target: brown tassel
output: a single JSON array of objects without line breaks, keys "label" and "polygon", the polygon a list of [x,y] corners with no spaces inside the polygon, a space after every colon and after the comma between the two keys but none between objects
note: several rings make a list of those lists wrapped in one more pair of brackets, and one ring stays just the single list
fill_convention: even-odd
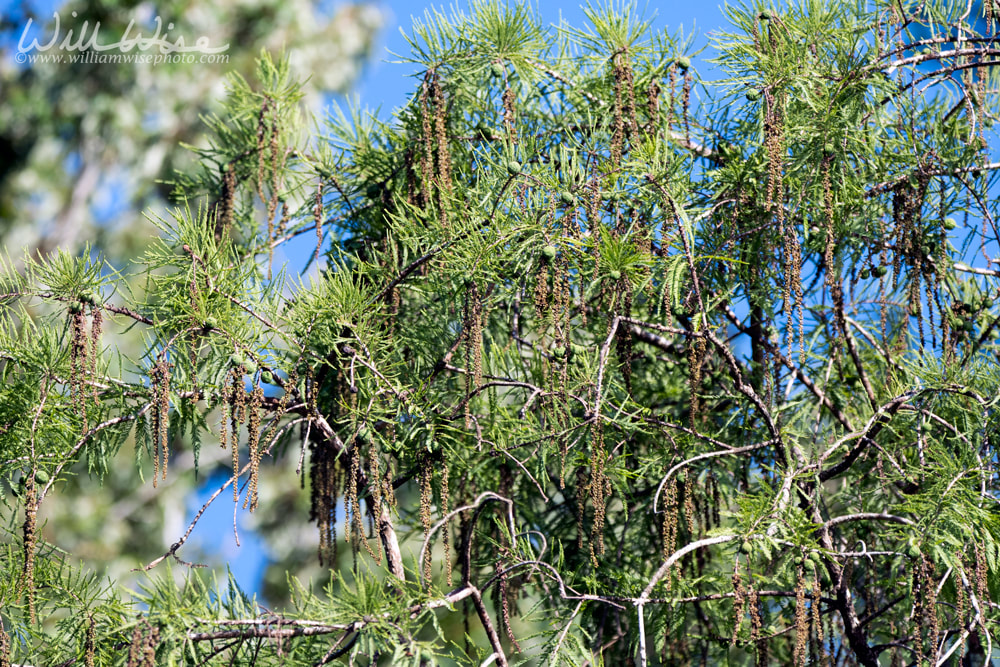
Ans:
[{"label": "brown tassel", "polygon": [[30,623],[34,626],[37,622],[35,598],[35,554],[37,539],[36,521],[39,501],[38,501],[34,478],[34,474],[29,474],[26,479],[25,500],[25,518],[22,529],[23,539],[23,565],[21,587],[21,593],[27,596]]}]

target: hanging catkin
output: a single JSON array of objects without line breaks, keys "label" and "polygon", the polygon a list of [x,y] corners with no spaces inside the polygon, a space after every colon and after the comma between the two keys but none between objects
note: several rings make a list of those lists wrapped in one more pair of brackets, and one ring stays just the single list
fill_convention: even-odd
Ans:
[{"label": "hanging catkin", "polygon": [[813,664],[817,664],[821,667],[827,667],[828,661],[824,643],[824,634],[820,607],[821,601],[821,590],[819,572],[814,566],[813,571],[812,600],[811,603],[811,621],[813,641],[812,642],[812,660]]},{"label": "hanging catkin", "polygon": [[732,585],[734,596],[734,605],[733,630],[729,645],[732,646],[736,643],[744,616],[747,602],[747,591],[743,584],[740,572],[740,561],[737,555],[734,565],[732,577]]},{"label": "hanging catkin", "polygon": [[269,129],[269,150],[271,174],[270,195],[267,201],[267,234],[268,266],[267,277],[269,281],[272,277],[275,233],[275,220],[280,194],[283,189],[282,175],[284,171],[285,156],[280,149],[280,138],[281,128],[278,104],[273,104],[271,109]]},{"label": "hanging catkin", "polygon": [[[632,365],[633,337],[630,325],[624,322],[620,322],[616,331],[616,353],[622,364],[622,373],[626,391],[631,397],[632,393]],[[632,304],[633,298],[630,283],[628,277],[622,276],[616,283],[616,295],[613,302],[617,305],[621,304],[620,308],[616,308],[618,314],[628,317],[632,316]]]},{"label": "hanging catkin", "polygon": [[517,132],[515,122],[515,112],[516,94],[510,86],[509,81],[502,95],[502,102],[504,113],[504,123],[510,144],[517,144]]},{"label": "hanging catkin", "polygon": [[250,513],[256,510],[258,502],[258,476],[261,457],[260,441],[261,419],[261,407],[263,403],[264,393],[258,381],[255,385],[250,398],[248,422],[248,451],[250,467],[248,495],[243,505],[245,509],[249,506]]},{"label": "hanging catkin", "polygon": [[10,639],[4,628],[2,623],[0,623],[0,667],[10,667],[10,654],[11,650],[10,643]]},{"label": "hanging catkin", "polygon": [[831,167],[832,157],[828,156],[822,163],[822,179],[825,231],[824,263],[826,272],[825,277],[826,285],[830,292],[835,307],[836,333],[838,342],[840,336],[847,334],[846,323],[843,319],[844,304],[840,273],[835,262],[835,248],[837,242],[834,227],[834,199],[831,180]]},{"label": "hanging catkin", "polygon": [[101,352],[101,338],[103,331],[103,307],[99,304],[92,305],[92,311],[89,354],[90,358],[90,373],[92,381],[92,395],[95,404],[99,403],[98,382],[97,383],[98,362]]},{"label": "hanging catkin", "polygon": [[591,471],[589,489],[589,497],[594,510],[594,516],[591,528],[591,538],[589,547],[592,562],[597,565],[597,556],[603,555],[605,549],[604,532],[607,498],[611,495],[610,480],[606,473],[606,467],[609,455],[604,446],[604,431],[602,418],[599,414],[594,416],[594,420],[591,425]]},{"label": "hanging catkin", "polygon": [[927,635],[929,652],[932,656],[936,656],[939,644],[940,628],[937,612],[937,584],[935,580],[933,564],[926,556],[922,556],[920,569],[923,580],[923,587],[925,598],[922,608],[924,616],[922,623]]},{"label": "hanging catkin", "polygon": [[806,589],[805,568],[803,563],[799,563],[796,569],[797,573],[795,591],[796,596],[795,609],[795,644],[793,661],[796,667],[805,667],[807,659],[807,654],[809,634],[809,618],[806,606]]},{"label": "hanging catkin", "polygon": [[37,542],[36,520],[39,502],[35,483],[34,474],[27,474],[25,490],[25,518],[22,529],[23,545],[23,564],[21,586],[21,594],[27,597],[30,624],[34,626],[37,622],[35,595],[35,553]]},{"label": "hanging catkin", "polygon": [[[988,598],[987,565],[985,555],[985,544],[981,547],[979,542],[974,542],[974,555],[975,561],[973,583],[979,604],[984,604]],[[980,639],[983,644],[987,643],[981,633],[981,629],[976,629],[980,634]]]},{"label": "hanging catkin", "polygon": [[763,628],[762,607],[762,603],[759,597],[758,589],[751,584],[748,589],[747,596],[747,602],[750,610],[751,632],[751,641],[754,642],[757,655],[757,665],[768,665],[768,649],[766,636],[762,632]]},{"label": "hanging catkin", "polygon": [[672,479],[664,486],[663,517],[661,528],[661,533],[663,544],[663,555],[665,559],[670,557],[676,549],[678,522],[678,491],[676,479]]},{"label": "hanging catkin", "polygon": [[922,557],[912,574],[912,581],[911,588],[913,600],[913,624],[910,637],[914,651],[917,665],[923,665],[925,656],[924,652],[923,633],[926,614],[924,608],[926,604],[926,596],[922,588],[923,580],[921,576],[922,564]]},{"label": "hanging catkin", "polygon": [[657,81],[653,78],[647,88],[647,101],[646,108],[648,119],[647,124],[645,129],[647,133],[655,137],[658,132],[659,122],[659,112],[661,88]]},{"label": "hanging catkin", "polygon": [[313,259],[314,263],[318,263],[324,237],[323,228],[323,194],[322,190],[323,184],[323,179],[319,178],[315,195],[313,212],[316,241],[316,245]]},{"label": "hanging catkin", "polygon": [[469,429],[472,425],[472,417],[471,404],[474,395],[482,384],[482,364],[483,308],[478,285],[475,280],[468,280],[463,310],[466,372],[465,379],[466,398],[465,403],[465,428]]},{"label": "hanging catkin", "polygon": [[[432,525],[431,509],[432,503],[432,489],[433,467],[428,454],[424,451],[420,454],[419,465],[420,505],[420,517],[425,539],[429,536]],[[429,588],[432,575],[432,562],[431,549],[427,548],[424,553],[424,560],[421,565],[423,570],[423,577]]]},{"label": "hanging catkin", "polygon": [[[450,511],[449,467],[447,459],[443,459],[441,467],[440,478],[440,510],[442,517],[446,517]],[[452,568],[450,550],[450,543],[449,526],[447,522],[441,527],[441,539],[444,555],[443,554],[446,582],[449,587],[453,585],[452,576]]]},{"label": "hanging catkin", "polygon": [[436,141],[434,130],[433,94],[432,90],[433,82],[436,76],[434,70],[427,70],[421,89],[421,141],[422,149],[420,161],[421,193],[421,201],[424,208],[429,210],[433,200],[434,162],[434,145]]},{"label": "hanging catkin", "polygon": [[685,69],[683,80],[682,97],[682,111],[685,141],[687,144],[691,145],[690,103],[692,89],[693,77],[690,69]]},{"label": "hanging catkin", "polygon": [[270,97],[265,97],[258,115],[257,122],[256,136],[257,170],[255,183],[258,196],[262,204],[267,202],[263,189],[265,181],[266,169],[266,142],[268,125],[267,120],[268,114],[270,110],[272,102]]},{"label": "hanging catkin", "polygon": [[337,560],[336,520],[336,508],[338,495],[337,460],[330,447],[324,442],[313,441],[310,445],[310,521],[316,521],[320,535],[318,550],[319,565],[334,566]]},{"label": "hanging catkin", "polygon": [[159,477],[162,473],[162,479],[166,479],[169,456],[169,407],[170,365],[162,355],[153,367],[150,374],[154,449],[153,454],[154,470],[153,485],[155,488]]},{"label": "hanging catkin", "polygon": [[238,482],[239,474],[239,436],[240,426],[246,421],[246,392],[244,384],[244,377],[245,369],[241,363],[239,366],[231,368],[229,372],[230,389],[228,394],[229,400],[228,412],[230,417],[231,437],[232,471],[232,479],[234,503],[238,502],[239,494]]},{"label": "hanging catkin", "polygon": [[96,620],[93,613],[88,613],[88,620],[84,646],[84,663],[85,667],[94,667],[95,663],[96,640]]},{"label": "hanging catkin", "polygon": [[613,127],[610,151],[612,164],[616,167],[620,166],[628,137],[635,129],[635,106],[633,76],[629,55],[627,49],[614,55],[613,59],[612,72],[614,95],[614,102],[612,123]]},{"label": "hanging catkin", "polygon": [[88,361],[88,338],[86,332],[86,319],[83,306],[79,303],[72,303],[70,309],[71,318],[70,377],[70,386],[73,404],[81,421],[83,434],[88,431],[88,424],[84,391],[86,383],[86,375],[90,365]]},{"label": "hanging catkin", "polygon": [[587,490],[587,476],[585,467],[581,465],[576,470],[576,492],[575,496],[577,540],[577,550],[582,550],[584,545],[584,530],[586,510]]},{"label": "hanging catkin", "polygon": [[448,225],[448,203],[452,191],[451,170],[452,172],[449,142],[447,131],[447,107],[443,87],[435,70],[431,86],[431,95],[433,99],[434,113],[434,132],[437,151],[437,200],[440,224],[445,229]]},{"label": "hanging catkin", "polygon": [[[959,627],[966,627],[966,615],[968,602],[965,581],[967,580],[965,568],[965,556],[961,548],[956,554],[957,568],[957,572],[955,578],[956,598],[955,607],[955,617]],[[959,658],[964,657],[965,649],[965,641],[960,648]]]},{"label": "hanging catkin", "polygon": [[352,521],[352,530],[355,543],[360,542],[373,560],[378,560],[366,536],[364,529],[359,495],[360,495],[362,475],[361,456],[359,449],[360,443],[356,438],[351,449],[351,459],[348,483],[350,490],[349,496],[351,505]]}]

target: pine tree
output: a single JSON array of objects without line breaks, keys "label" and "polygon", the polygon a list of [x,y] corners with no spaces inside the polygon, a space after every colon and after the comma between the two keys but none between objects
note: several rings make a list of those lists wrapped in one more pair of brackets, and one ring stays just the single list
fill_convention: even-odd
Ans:
[{"label": "pine tree", "polygon": [[[178,207],[157,220],[161,235],[133,267],[109,267],[90,254],[54,253],[4,271],[0,443],[8,531],[0,581],[3,661],[102,664],[484,664],[904,664],[987,663],[992,652],[998,579],[997,458],[997,210],[985,135],[996,113],[992,3],[981,18],[952,3],[812,3],[776,10],[758,4],[728,9],[733,30],[713,36],[720,81],[702,81],[688,40],[657,32],[630,6],[589,7],[584,28],[544,29],[528,8],[475,2],[466,13],[430,13],[413,25],[413,61],[424,67],[409,102],[390,123],[357,111],[333,116],[322,135],[310,137],[286,63],[262,56],[255,84],[233,77],[224,114],[210,118],[211,148],[199,152],[202,170],[177,179]],[[135,446],[141,473],[161,480],[184,432],[231,450],[233,471],[213,503],[234,495],[238,512],[258,508],[257,483],[275,461],[299,458],[309,501],[316,532],[317,559],[331,570],[321,592],[290,577],[290,606],[263,609],[231,580],[220,588],[183,560],[187,531],[154,561],[144,592],[131,596],[80,567],[43,528],[46,503],[63,503],[59,483],[86,461],[96,475],[121,446]],[[273,263],[273,249],[299,236],[316,237],[320,274],[304,282]],[[146,352],[132,361],[114,349],[115,336],[128,327],[144,332]],[[138,275],[147,279],[142,292],[120,288]]]}]

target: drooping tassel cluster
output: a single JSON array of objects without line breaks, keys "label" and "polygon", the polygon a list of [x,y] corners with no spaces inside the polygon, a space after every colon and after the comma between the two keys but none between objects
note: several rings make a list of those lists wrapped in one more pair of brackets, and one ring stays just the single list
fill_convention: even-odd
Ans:
[{"label": "drooping tassel cluster", "polygon": [[613,80],[614,98],[612,135],[610,151],[612,164],[616,167],[620,165],[628,138],[636,129],[636,119],[634,85],[634,77],[627,49],[614,55],[611,75]]},{"label": "drooping tassel cluster", "polygon": [[150,374],[152,406],[153,440],[154,441],[153,454],[154,471],[153,486],[156,488],[158,477],[166,480],[169,457],[169,407],[170,373],[172,364],[167,361],[164,355],[160,355]]},{"label": "drooping tassel cluster", "polygon": [[[690,371],[689,380],[690,406],[690,426],[694,429],[701,416],[701,402],[699,394],[701,388],[703,364],[705,360],[707,340],[702,329],[701,335],[690,339],[688,343],[689,353],[689,367]],[[707,326],[702,319],[702,327]]]},{"label": "drooping tassel cluster", "polygon": [[504,123],[509,142],[512,144],[517,144],[517,132],[515,124],[516,98],[516,94],[510,85],[508,80],[502,95],[502,104],[504,115]]},{"label": "drooping tassel cluster", "polygon": [[920,572],[922,579],[922,585],[924,596],[921,607],[922,618],[920,624],[928,639],[928,647],[931,656],[936,655],[940,637],[940,624],[938,616],[938,607],[937,600],[938,590],[934,575],[934,566],[927,557],[923,556],[921,562]]},{"label": "drooping tassel cluster", "polygon": [[422,149],[420,159],[420,176],[422,183],[421,194],[422,204],[425,209],[430,207],[433,200],[432,196],[433,190],[434,172],[433,161],[435,139],[433,128],[433,97],[432,86],[436,77],[433,71],[428,71],[421,89],[421,145]]},{"label": "drooping tassel cluster", "polygon": [[806,587],[805,568],[803,563],[799,563],[796,568],[797,573],[795,591],[796,596],[795,609],[795,643],[793,661],[796,667],[805,667],[807,660],[809,633],[809,616],[806,604]]},{"label": "drooping tassel cluster", "polygon": [[350,459],[344,483],[345,511],[345,538],[351,545],[356,557],[357,548],[359,544],[363,545],[372,558],[376,558],[365,534],[360,501],[360,492],[362,476],[361,455],[359,438],[355,437],[349,446]]},{"label": "drooping tassel cluster", "polygon": [[131,667],[156,667],[156,651],[160,641],[159,627],[151,626],[145,620],[142,625],[137,624],[133,631],[126,666]]},{"label": "drooping tassel cluster", "polygon": [[222,418],[220,426],[220,445],[224,448],[229,444],[231,448],[232,458],[232,481],[234,502],[238,502],[239,494],[238,484],[239,470],[239,437],[241,425],[246,422],[248,414],[247,405],[247,394],[244,383],[244,377],[246,370],[241,359],[237,364],[230,368],[222,389]]},{"label": "drooping tassel cluster", "polygon": [[335,566],[338,556],[337,550],[336,509],[341,476],[336,454],[327,442],[315,441],[310,444],[310,513],[309,520],[317,523],[319,530],[318,556],[320,565]]},{"label": "drooping tassel cluster", "polygon": [[[985,546],[980,546],[979,542],[974,542],[974,558],[975,560],[973,578],[973,585],[979,604],[982,605],[989,599],[988,595],[987,574],[987,565],[985,555]],[[980,634],[980,642],[985,645],[988,639],[982,634],[982,628],[980,624],[976,629]]]},{"label": "drooping tassel cluster", "polygon": [[912,575],[913,616],[914,622],[911,632],[911,640],[917,664],[923,664],[925,659],[923,634],[926,618],[926,593],[922,590],[924,581],[922,576],[923,562],[922,556]]},{"label": "drooping tassel cluster", "polygon": [[[449,466],[447,461],[443,461],[440,470],[440,488],[439,492],[440,500],[440,512],[442,517],[446,517],[450,511],[450,491]],[[444,554],[443,555],[445,571],[445,578],[449,587],[453,582],[452,577],[451,544],[448,521],[441,529],[441,540]]]},{"label": "drooping tassel cluster", "polygon": [[[906,181],[895,188],[892,201],[895,242],[895,251],[893,259],[893,288],[897,288],[904,275],[908,279],[907,290],[907,309],[909,316],[917,318],[920,345],[925,346],[925,339],[922,304],[921,281],[926,278],[929,283],[935,282],[933,261],[935,253],[930,245],[931,239],[925,237],[925,232],[921,223],[921,212],[926,194],[928,179],[925,175],[918,175],[915,186]],[[904,267],[912,267],[908,272]]]},{"label": "drooping tassel cluster", "polygon": [[434,109],[434,132],[437,151],[437,187],[439,218],[442,228],[446,228],[448,224],[448,218],[449,198],[452,192],[451,163],[450,148],[447,127],[448,114],[444,91],[436,71],[432,83],[432,93]]},{"label": "drooping tassel cluster", "polygon": [[577,541],[577,549],[582,551],[584,544],[587,492],[588,487],[587,482],[587,474],[584,466],[579,466],[576,470],[575,498]]},{"label": "drooping tassel cluster", "polygon": [[421,91],[421,147],[420,168],[422,204],[424,208],[429,210],[431,206],[436,205],[439,223],[444,230],[448,227],[449,198],[452,191],[452,169],[450,143],[447,126],[448,118],[447,101],[439,73],[436,69],[429,69],[425,76]]},{"label": "drooping tassel cluster", "polygon": [[[387,480],[390,487],[386,488],[387,481],[381,473],[380,454],[374,447],[370,447],[368,454],[368,462],[369,466],[368,473],[369,486],[371,494],[369,501],[372,505],[372,509],[369,514],[370,520],[374,522],[375,518],[380,516],[383,511],[384,496],[392,497],[391,484],[391,479]],[[380,549],[369,550],[377,565],[381,565],[382,559],[382,553]]]},{"label": "drooping tassel cluster", "polygon": [[[967,622],[966,617],[968,609],[968,594],[966,587],[967,576],[965,566],[965,555],[961,549],[956,553],[957,566],[954,580],[956,592],[955,609],[955,616],[958,627],[965,627]],[[964,656],[966,646],[964,641],[959,652],[959,660]]]},{"label": "drooping tassel cluster", "polygon": [[262,452],[260,445],[261,425],[261,409],[264,397],[263,390],[258,380],[251,393],[248,409],[247,425],[248,437],[248,451],[250,468],[248,494],[243,505],[244,509],[248,507],[251,512],[256,510],[258,503],[258,487],[259,465],[261,460]]},{"label": "drooping tassel cluster", "polygon": [[[424,451],[420,454],[419,467],[420,507],[420,518],[425,537],[429,535],[432,525],[432,510],[433,490],[432,486],[433,472],[433,466],[428,453]],[[424,580],[429,583],[432,577],[432,559],[429,547],[424,553],[424,560],[422,564]]]},{"label": "drooping tassel cluster", "polygon": [[86,379],[91,366],[88,356],[91,345],[86,329],[86,317],[83,303],[74,303],[70,305],[71,331],[70,356],[70,387],[73,404],[82,424],[82,432],[87,433],[88,427],[86,406],[87,398],[85,392]]},{"label": "drooping tassel cluster", "polygon": [[682,88],[682,115],[685,143],[691,144],[690,104],[693,80],[693,76],[689,68],[684,68],[684,72]]},{"label": "drooping tassel cluster", "polygon": [[747,594],[747,604],[749,608],[750,614],[751,640],[755,645],[757,656],[757,664],[762,665],[768,664],[768,648],[767,639],[763,632],[763,606],[757,588],[751,584],[748,589]]},{"label": "drooping tassel cluster", "polygon": [[471,428],[472,422],[471,404],[474,395],[482,383],[483,311],[483,305],[478,285],[475,280],[469,280],[467,284],[463,312],[463,331],[466,369],[465,380],[466,397],[465,404],[465,429]]},{"label": "drooping tassel cluster", "polygon": [[[661,525],[662,553],[665,559],[670,557],[676,549],[678,533],[679,513],[679,491],[676,479],[672,479],[665,485],[663,501],[663,517]],[[672,581],[672,577],[667,577],[668,589]]]},{"label": "drooping tassel cluster", "polygon": [[732,577],[732,585],[734,597],[734,605],[733,630],[730,641],[730,647],[736,643],[743,620],[746,609],[747,599],[747,592],[742,580],[740,573],[740,561],[738,556],[735,561]]},{"label": "drooping tassel cluster", "polygon": [[84,645],[84,661],[85,667],[95,667],[96,639],[96,620],[93,614],[89,613]]},{"label": "drooping tassel cluster", "polygon": [[217,214],[217,234],[220,236],[230,236],[232,232],[232,227],[234,219],[235,203],[237,187],[237,180],[235,170],[233,164],[227,164],[223,177],[223,186],[221,196],[221,209]]},{"label": "drooping tassel cluster", "polygon": [[[555,389],[549,401],[545,402],[552,430],[556,434],[560,452],[560,489],[565,487],[566,460],[568,453],[568,432],[572,419],[567,389],[570,357],[572,352],[570,324],[572,315],[569,264],[566,253],[559,253],[554,245],[546,245],[543,250],[537,281],[543,283],[541,287],[536,282],[536,314],[539,332],[539,347],[545,347],[550,329],[552,337],[551,353],[543,358],[547,381]],[[550,267],[552,271],[552,288],[550,293],[548,285]],[[552,298],[539,299],[541,293]]]},{"label": "drooping tassel cluster", "polygon": [[92,396],[95,404],[99,402],[98,384],[96,381],[98,370],[98,363],[101,353],[101,338],[103,331],[103,309],[100,305],[92,304],[91,315],[90,347],[89,352],[90,369],[89,370],[92,381]]},{"label": "drooping tassel cluster", "polygon": [[595,415],[591,427],[591,439],[590,480],[588,488],[588,497],[594,509],[594,514],[591,529],[591,538],[589,547],[592,561],[596,567],[597,562],[596,557],[603,554],[605,549],[604,532],[607,501],[612,491],[610,478],[605,471],[611,454],[605,450],[603,420],[599,414]]},{"label": "drooping tassel cluster", "polygon": [[838,342],[841,335],[847,336],[846,323],[843,319],[844,307],[843,291],[841,283],[839,267],[836,263],[835,250],[837,241],[834,228],[834,201],[831,178],[831,166],[832,158],[827,155],[822,164],[822,180],[825,234],[824,256],[825,274],[826,285],[830,292],[834,304],[837,329],[836,333]]},{"label": "drooping tassel cluster", "polygon": [[10,659],[11,648],[10,643],[10,639],[3,626],[2,622],[0,622],[0,667],[10,667],[11,664]]},{"label": "drooping tassel cluster", "polygon": [[27,475],[25,491],[25,519],[22,527],[23,547],[23,563],[21,587],[21,594],[27,597],[30,624],[35,625],[37,621],[35,598],[35,552],[38,538],[36,522],[39,503],[34,475]]},{"label": "drooping tassel cluster", "polygon": [[646,112],[648,117],[646,128],[646,132],[651,135],[655,135],[658,132],[659,124],[660,95],[662,90],[658,82],[654,79],[650,83],[647,88]]},{"label": "drooping tassel cluster", "polygon": [[313,213],[316,242],[313,261],[318,263],[324,239],[323,224],[323,180],[321,177],[318,181],[314,201]]},{"label": "drooping tassel cluster", "polygon": [[813,567],[812,599],[810,607],[810,621],[812,630],[811,634],[812,638],[810,649],[812,664],[827,667],[828,661],[824,643],[824,631],[821,613],[821,588],[818,568]]}]

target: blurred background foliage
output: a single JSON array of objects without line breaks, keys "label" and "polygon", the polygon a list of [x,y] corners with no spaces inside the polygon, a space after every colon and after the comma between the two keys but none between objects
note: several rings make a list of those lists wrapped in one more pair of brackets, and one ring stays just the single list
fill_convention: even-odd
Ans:
[{"label": "blurred background foliage", "polygon": [[[325,93],[347,91],[369,55],[382,18],[375,5],[318,3],[311,0],[167,0],[155,3],[126,0],[48,4],[28,2],[3,13],[0,70],[0,230],[8,247],[75,248],[84,240],[94,240],[113,262],[119,256],[131,257],[152,229],[140,212],[169,198],[171,176],[194,162],[183,144],[200,144],[204,128],[200,118],[224,97],[224,75],[233,71],[249,77],[261,49],[287,52],[294,76],[307,81],[307,103],[316,107]],[[132,21],[131,35],[155,33],[158,16],[164,37],[172,41],[182,36],[188,45],[205,36],[213,48],[228,44],[228,62],[185,64],[36,63],[20,65],[13,57],[30,18],[26,44],[34,37],[44,44],[54,33],[53,11],[60,15],[60,36],[73,29],[79,34],[99,24],[100,43],[119,40]]]},{"label": "blurred background foliage", "polygon": [[[112,266],[126,266],[158,233],[143,212],[161,212],[180,203],[171,200],[175,172],[190,170],[196,159],[188,146],[205,147],[207,134],[202,117],[217,110],[225,96],[225,77],[233,72],[251,80],[260,50],[286,54],[295,79],[303,81],[304,104],[317,112],[330,95],[347,93],[368,61],[385,16],[376,5],[295,0],[161,0],[155,3],[118,0],[63,3],[59,0],[0,3],[0,242],[12,252],[45,253],[60,248],[76,253],[87,247],[104,255]],[[203,447],[195,474],[193,452],[187,436],[175,436],[173,474],[155,489],[134,462],[136,449],[129,444],[103,476],[90,475],[84,464],[59,492],[67,502],[49,502],[42,512],[45,539],[80,557],[95,571],[127,584],[139,577],[131,571],[159,556],[179,537],[210,491],[205,483],[230,455],[216,446]],[[261,478],[261,506],[252,518],[225,507],[198,527],[188,555],[225,573],[227,565],[248,590],[259,590],[272,604],[287,600],[286,570],[308,577],[305,567],[315,568],[315,528],[304,520],[289,522],[288,516],[308,516],[308,496],[301,492],[292,457]],[[134,21],[130,34],[154,35],[158,16],[164,38],[192,43],[205,36],[213,48],[228,44],[225,62],[185,64],[17,63],[18,45],[46,44],[56,32],[55,13],[60,17],[59,34],[93,32],[99,22],[99,44],[118,41]],[[143,342],[127,336],[111,343],[137,355]],[[233,521],[237,521],[242,547],[236,548]]]}]

